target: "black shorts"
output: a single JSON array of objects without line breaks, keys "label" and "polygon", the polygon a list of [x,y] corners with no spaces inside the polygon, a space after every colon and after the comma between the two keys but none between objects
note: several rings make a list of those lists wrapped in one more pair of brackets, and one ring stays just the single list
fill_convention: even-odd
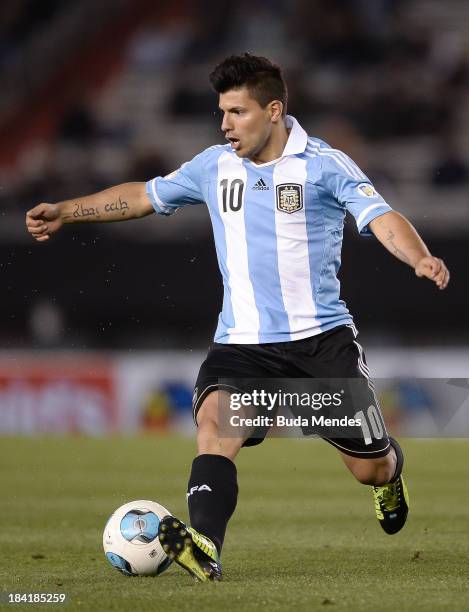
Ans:
[{"label": "black shorts", "polygon": [[[360,388],[361,414],[366,415],[368,409],[373,408],[373,420],[377,427],[371,427],[369,422],[364,428],[356,428],[357,436],[337,437],[320,436],[344,453],[355,457],[366,458],[376,458],[386,456],[390,450],[389,440],[366,362],[363,350],[357,341],[355,329],[351,326],[342,325],[312,337],[295,341],[252,345],[240,344],[213,344],[205,360],[201,366],[194,391],[193,406],[193,415],[196,425],[198,411],[204,400],[212,391],[223,389],[232,391],[236,389],[225,384],[224,379],[319,379],[323,380],[336,379],[355,379]],[[242,446],[250,446],[262,442],[269,428],[265,427],[261,433],[247,439]],[[356,405],[347,408],[351,419],[356,414]]]}]

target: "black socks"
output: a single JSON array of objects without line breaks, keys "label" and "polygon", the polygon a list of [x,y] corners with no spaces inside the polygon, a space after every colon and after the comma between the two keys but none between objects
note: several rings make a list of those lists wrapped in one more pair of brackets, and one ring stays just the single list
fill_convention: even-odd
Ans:
[{"label": "black socks", "polygon": [[400,446],[397,441],[393,437],[389,437],[390,444],[394,449],[396,456],[397,460],[395,472],[390,482],[393,482],[397,480],[401,474],[403,467],[404,462],[404,458],[402,450]]},{"label": "black socks", "polygon": [[220,455],[204,454],[194,458],[187,491],[190,521],[190,525],[195,529],[212,540],[220,553],[222,548],[227,524],[236,507],[238,491],[236,466],[229,458]]}]

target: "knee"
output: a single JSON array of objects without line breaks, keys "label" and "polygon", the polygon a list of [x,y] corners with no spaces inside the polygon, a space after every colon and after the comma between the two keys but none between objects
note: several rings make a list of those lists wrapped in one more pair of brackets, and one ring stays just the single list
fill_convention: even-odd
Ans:
[{"label": "knee", "polygon": [[387,476],[376,469],[370,469],[357,472],[353,473],[356,478],[361,484],[373,486],[381,486],[385,484],[390,480],[391,476]]},{"label": "knee", "polygon": [[198,425],[196,437],[199,445],[203,445],[210,440],[219,438],[219,432],[218,425],[217,421],[212,419],[204,418]]},{"label": "knee", "polygon": [[364,460],[360,460],[352,466],[351,470],[357,480],[362,484],[374,486],[381,486],[391,481],[395,472],[395,461],[389,453],[387,456],[379,459]]},{"label": "knee", "polygon": [[243,443],[243,439],[230,437],[228,432],[220,424],[219,414],[223,406],[220,402],[219,392],[214,392],[204,401],[197,416],[197,445],[199,454],[216,454],[223,455],[233,460],[239,451]]},{"label": "knee", "polygon": [[204,411],[197,419],[197,439],[199,446],[203,445],[209,442],[209,440],[215,439],[219,437],[219,431],[218,420],[215,414],[213,414],[209,411]]},{"label": "knee", "polygon": [[209,395],[207,399],[203,402],[197,415],[197,438],[203,438],[209,436],[217,435],[219,427],[219,410],[217,398],[218,393],[215,392]]}]

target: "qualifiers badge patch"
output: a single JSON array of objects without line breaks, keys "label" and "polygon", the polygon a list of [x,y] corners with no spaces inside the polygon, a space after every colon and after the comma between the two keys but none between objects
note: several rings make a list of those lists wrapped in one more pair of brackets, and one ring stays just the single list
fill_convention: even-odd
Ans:
[{"label": "qualifiers badge patch", "polygon": [[285,212],[290,214],[298,211],[303,208],[303,190],[302,185],[289,183],[287,184],[281,184],[276,186],[277,204],[277,209],[280,211]]},{"label": "qualifiers badge patch", "polygon": [[372,185],[368,183],[363,183],[357,186],[359,194],[368,198],[379,197],[378,194]]}]

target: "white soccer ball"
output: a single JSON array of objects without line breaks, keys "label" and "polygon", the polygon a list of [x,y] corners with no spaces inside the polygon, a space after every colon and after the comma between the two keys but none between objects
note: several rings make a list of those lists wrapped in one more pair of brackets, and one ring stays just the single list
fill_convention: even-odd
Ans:
[{"label": "white soccer ball", "polygon": [[158,528],[161,519],[171,513],[161,505],[153,501],[143,500],[136,500],[123,505],[113,513],[106,524],[103,535],[103,545],[105,554],[109,562],[124,575],[131,576],[137,575],[152,576],[160,574],[168,568],[172,561],[165,553],[158,539]]}]

